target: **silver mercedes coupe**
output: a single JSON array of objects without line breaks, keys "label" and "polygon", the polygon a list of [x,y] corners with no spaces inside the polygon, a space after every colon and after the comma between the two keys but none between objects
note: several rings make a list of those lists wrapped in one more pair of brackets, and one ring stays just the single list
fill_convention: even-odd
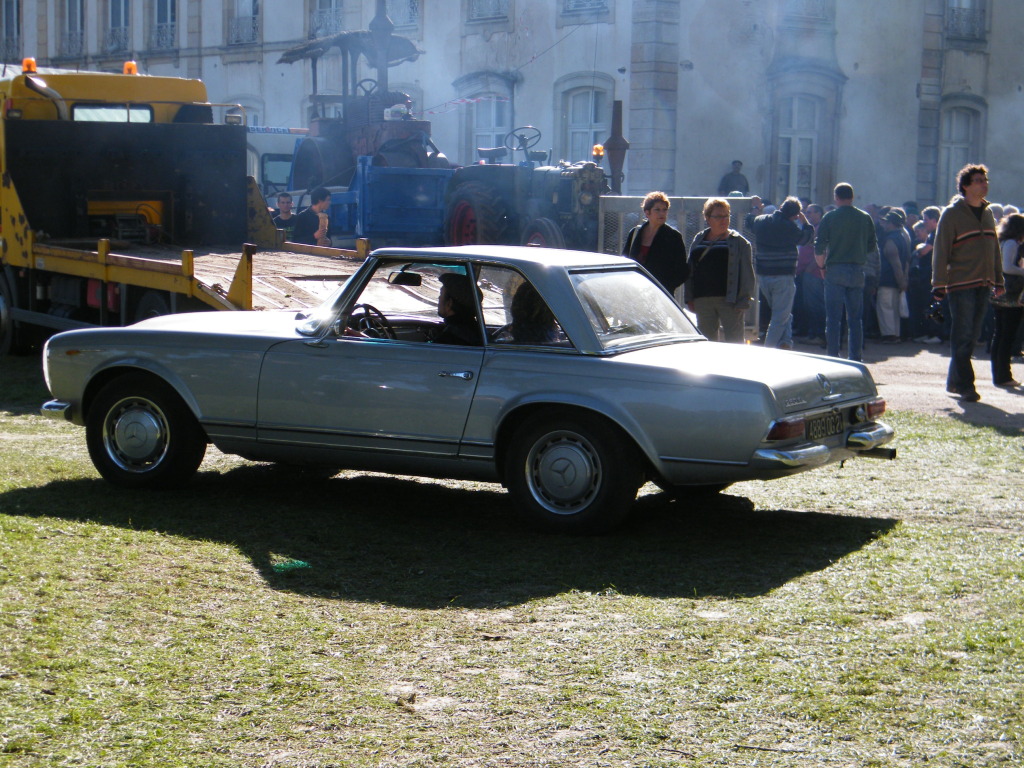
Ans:
[{"label": "silver mercedes coupe", "polygon": [[550,531],[606,532],[627,517],[640,487],[649,480],[676,496],[719,491],[738,481],[774,479],[860,456],[893,458],[893,429],[878,419],[886,409],[866,365],[846,360],[708,341],[683,311],[637,262],[616,256],[528,247],[467,246],[452,248],[389,248],[376,251],[314,311],[201,312],[162,316],[126,327],[73,330],[51,337],[43,353],[46,382],[54,399],[42,405],[43,413],[85,427],[89,455],[103,478],[129,488],[178,486],[198,470],[209,444],[247,459],[409,475],[499,482],[507,488],[524,518]]}]

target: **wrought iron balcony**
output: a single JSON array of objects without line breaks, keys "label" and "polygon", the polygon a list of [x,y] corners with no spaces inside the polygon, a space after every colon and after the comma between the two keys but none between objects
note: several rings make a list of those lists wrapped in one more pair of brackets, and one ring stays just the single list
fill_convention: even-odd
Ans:
[{"label": "wrought iron balcony", "polygon": [[507,19],[509,10],[509,4],[508,0],[470,0],[469,11],[469,18],[474,21],[482,20]]},{"label": "wrought iron balcony", "polygon": [[310,38],[319,38],[333,35],[343,31],[342,16],[342,12],[340,8],[332,9],[319,9],[312,12],[310,19],[310,30],[309,34]]},{"label": "wrought iron balcony", "polygon": [[17,63],[21,61],[22,57],[22,51],[21,40],[19,36],[5,36],[0,38],[0,61],[7,63]]},{"label": "wrought iron balcony", "polygon": [[232,45],[249,44],[257,42],[260,38],[260,17],[255,16],[249,16],[237,17],[230,20],[228,31],[228,44]]},{"label": "wrought iron balcony", "polygon": [[170,23],[154,24],[151,30],[149,40],[149,46],[151,49],[164,50],[175,48],[177,44],[177,26],[175,22]]},{"label": "wrought iron balcony", "polygon": [[387,11],[388,15],[392,20],[396,27],[400,28],[405,27],[418,27],[420,19],[420,10],[421,0],[388,0],[387,5]]},{"label": "wrought iron balcony", "polygon": [[946,37],[964,40],[980,41],[985,39],[985,8],[956,8],[948,7],[946,11]]},{"label": "wrought iron balcony", "polygon": [[84,30],[66,30],[61,33],[58,49],[60,56],[69,58],[80,57],[84,55]]},{"label": "wrought iron balcony", "polygon": [[127,52],[129,48],[129,43],[130,31],[128,27],[113,27],[107,29],[104,36],[104,41],[103,50],[107,53]]},{"label": "wrought iron balcony", "polygon": [[608,0],[564,0],[564,13],[572,13],[592,11],[604,11],[608,10]]}]

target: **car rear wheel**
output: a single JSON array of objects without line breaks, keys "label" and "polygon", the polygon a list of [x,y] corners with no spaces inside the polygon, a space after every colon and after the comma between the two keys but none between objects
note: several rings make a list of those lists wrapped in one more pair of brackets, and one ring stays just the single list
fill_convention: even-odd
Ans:
[{"label": "car rear wheel", "polygon": [[612,425],[598,418],[579,416],[557,417],[549,411],[537,414],[524,423],[514,434],[506,456],[505,483],[517,503],[519,512],[529,521],[545,530],[569,533],[603,533],[615,527],[629,514],[643,478],[639,456],[631,441]]},{"label": "car rear wheel", "polygon": [[477,182],[467,182],[458,186],[453,194],[449,205],[445,223],[446,242],[450,245],[472,245],[497,244],[503,242],[506,223],[505,205],[500,196],[490,185]]},{"label": "car rear wheel", "polygon": [[207,442],[204,432],[192,413],[174,390],[164,382],[143,374],[127,374],[110,382],[100,391],[87,416],[86,437],[90,456],[97,469],[106,480],[122,487],[135,488],[147,487],[164,488],[176,486],[193,475],[205,456]]}]

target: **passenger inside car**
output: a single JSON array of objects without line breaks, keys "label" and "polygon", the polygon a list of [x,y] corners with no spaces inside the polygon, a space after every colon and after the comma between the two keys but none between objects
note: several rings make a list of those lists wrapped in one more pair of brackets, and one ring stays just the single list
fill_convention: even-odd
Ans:
[{"label": "passenger inside car", "polygon": [[550,344],[559,341],[559,327],[552,312],[536,290],[529,282],[522,282],[517,288],[511,303],[511,339],[513,343],[526,344]]},{"label": "passenger inside car", "polygon": [[[446,272],[439,277],[442,285],[437,304],[437,313],[442,319],[442,325],[429,340],[434,343],[473,345],[482,345],[482,339],[477,309],[480,293],[467,275]],[[474,289],[478,295],[474,299]]]}]

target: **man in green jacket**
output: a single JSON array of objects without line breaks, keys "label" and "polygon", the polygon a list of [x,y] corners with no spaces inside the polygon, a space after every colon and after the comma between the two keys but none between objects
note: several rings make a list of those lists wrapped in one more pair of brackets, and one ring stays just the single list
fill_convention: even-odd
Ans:
[{"label": "man in green jacket", "polygon": [[1001,294],[1003,284],[1000,249],[996,229],[997,223],[986,199],[989,185],[986,166],[968,164],[958,174],[959,193],[941,213],[936,231],[934,246],[932,285],[936,298],[947,296],[951,323],[950,341],[951,353],[946,385],[947,391],[959,395],[965,402],[976,402],[981,399],[976,389],[972,358],[974,347],[980,335],[993,287]]},{"label": "man in green jacket", "polygon": [[839,183],[834,190],[834,200],[837,207],[824,216],[819,225],[814,247],[818,265],[825,270],[826,346],[827,355],[839,357],[841,327],[844,311],[847,317],[848,333],[848,358],[859,362],[863,355],[863,322],[865,267],[870,259],[878,260],[878,249],[875,227],[870,215],[853,205],[854,191],[849,183]]}]

